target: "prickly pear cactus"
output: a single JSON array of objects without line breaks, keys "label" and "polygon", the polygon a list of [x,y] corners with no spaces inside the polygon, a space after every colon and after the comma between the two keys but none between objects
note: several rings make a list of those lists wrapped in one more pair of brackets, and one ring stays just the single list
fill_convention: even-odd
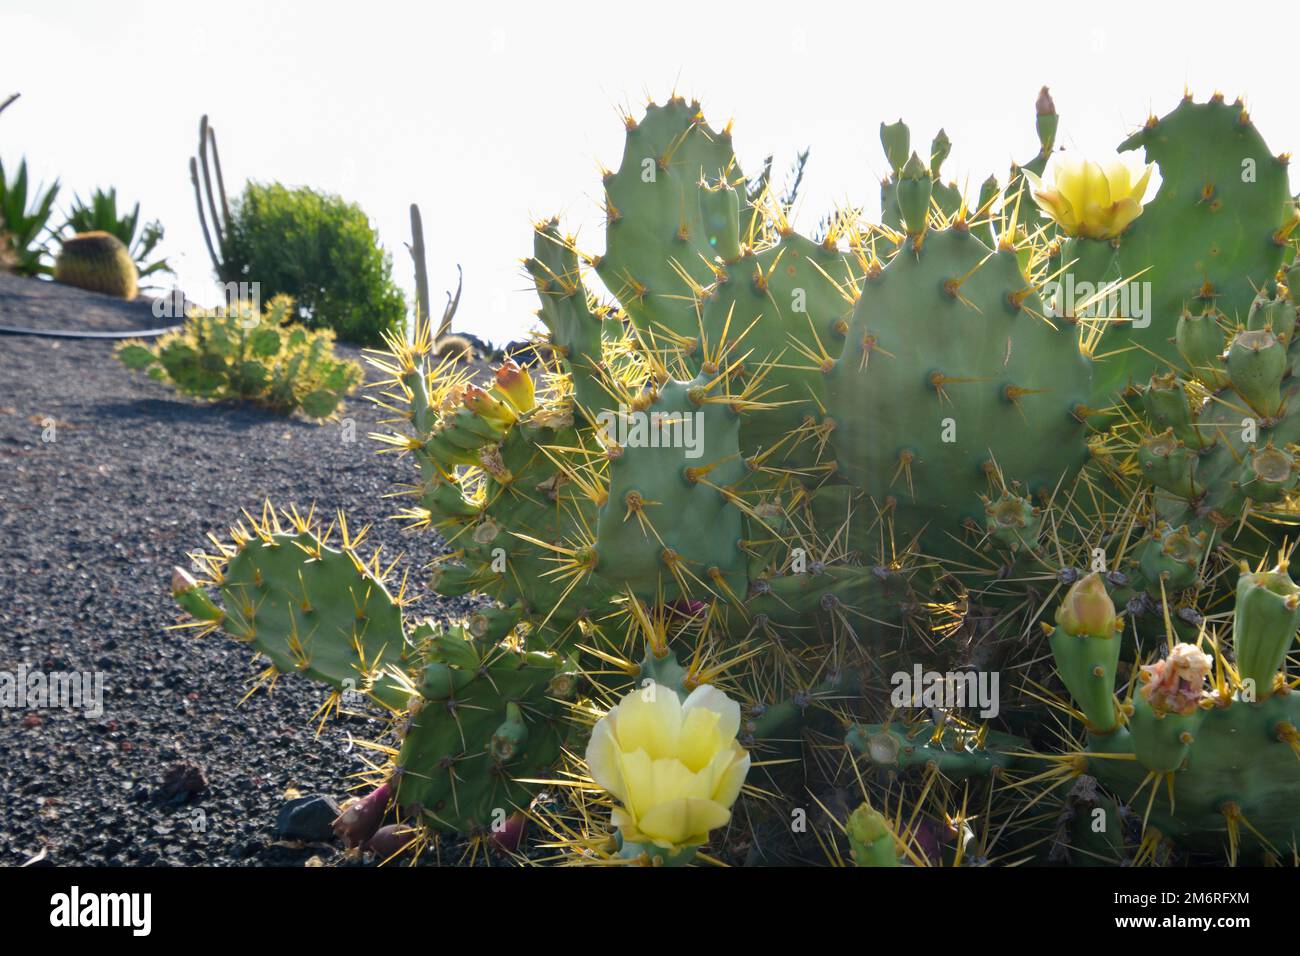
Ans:
[{"label": "prickly pear cactus", "polygon": [[1180,361],[1174,330],[1183,312],[1216,311],[1234,324],[1244,324],[1256,292],[1270,282],[1283,262],[1295,220],[1288,184],[1286,156],[1273,155],[1240,100],[1230,104],[1218,93],[1206,103],[1195,103],[1189,94],[1174,111],[1161,118],[1152,117],[1119,147],[1121,151],[1144,150],[1148,161],[1157,165],[1162,182],[1158,193],[1146,206],[1141,215],[1121,236],[1110,240],[1068,239],[1061,255],[1076,278],[1099,284],[1132,281],[1149,290],[1148,313],[1130,323],[1116,322],[1103,338],[1103,350],[1118,353],[1115,361],[1103,363],[1096,378],[1094,404],[1103,405],[1128,383],[1142,383],[1166,361]]},{"label": "prickly pear cactus", "polygon": [[[1164,180],[1143,208],[1144,180],[1089,169],[1065,184],[1114,182],[1124,194],[1076,207],[1048,186],[1060,117],[1045,89],[1034,108],[1040,152],[969,198],[939,175],[952,144],[941,130],[923,156],[902,121],[880,128],[889,168],[880,224],[843,209],[801,236],[766,173],[748,182],[723,131],[679,96],[629,119],[620,166],[605,176],[605,251],[585,252],[555,219],[536,223],[525,268],[537,291],[541,326],[531,350],[486,373],[438,351],[426,326],[375,356],[378,398],[395,416],[383,442],[411,463],[400,518],[447,544],[427,578],[434,593],[483,599],[464,622],[406,622],[378,567],[361,559],[340,517],[340,547],[308,520],[262,515],[176,583],[177,600],[203,629],[223,629],[271,661],[269,676],[293,670],[341,694],[356,689],[391,717],[387,762],[337,824],[348,846],[386,858],[455,834],[482,840],[505,818],[527,813],[565,862],[661,864],[825,859],[867,865],[1110,864],[1225,852],[1230,860],[1279,852],[1295,838],[1296,723],[1287,669],[1299,592],[1282,565],[1262,571],[1296,509],[1295,270],[1285,172],[1238,106],[1186,103],[1134,136]],[[1058,290],[1064,275],[1092,283],[1150,281],[1151,324],[1079,314]],[[810,797],[834,819],[827,839],[796,846],[787,821]],[[707,767],[743,754],[764,779],[721,798]],[[980,706],[952,689],[999,674],[1002,688]],[[1117,822],[1102,834],[1083,824],[1098,810]],[[656,806],[627,805],[643,790]]]},{"label": "prickly pear cactus", "polygon": [[1145,825],[1182,844],[1205,850],[1225,849],[1230,861],[1247,852],[1254,858],[1285,853],[1300,831],[1292,794],[1300,781],[1300,738],[1296,729],[1300,706],[1283,669],[1300,622],[1300,594],[1283,561],[1271,570],[1241,571],[1230,636],[1204,630],[1195,644],[1170,641],[1156,659],[1139,667],[1122,702],[1115,697],[1121,623],[1098,575],[1079,581],[1064,599],[1050,642],[1062,680],[1087,724],[1089,740],[1072,772],[1086,772],[1142,810]]},{"label": "prickly pear cactus", "polygon": [[290,296],[276,296],[259,312],[256,303],[243,302],[213,310],[192,310],[182,328],[161,337],[151,346],[138,339],[121,343],[116,354],[129,369],[145,371],[152,379],[171,382],[181,392],[204,399],[249,402],[284,415],[299,411],[311,419],[325,419],[335,414],[364,378],[360,364],[334,356],[332,330],[311,330],[288,321],[295,307]]},{"label": "prickly pear cactus", "polygon": [[865,283],[855,309],[844,349],[827,376],[827,410],[835,425],[831,437],[836,462],[848,480],[871,495],[873,513],[888,513],[896,535],[906,541],[921,534],[927,552],[960,553],[968,525],[982,529],[984,513],[981,497],[1015,488],[1032,499],[1074,475],[1087,459],[1085,420],[1090,364],[1075,338],[1045,322],[1036,290],[1011,249],[992,250],[961,223],[945,230],[920,234]]}]

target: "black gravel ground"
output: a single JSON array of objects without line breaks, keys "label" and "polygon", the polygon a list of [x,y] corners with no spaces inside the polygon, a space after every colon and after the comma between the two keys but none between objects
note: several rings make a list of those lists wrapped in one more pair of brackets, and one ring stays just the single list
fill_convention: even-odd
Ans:
[{"label": "black gravel ground", "polygon": [[[232,640],[166,628],[181,619],[169,595],[171,568],[204,543],[205,532],[222,535],[241,510],[264,501],[347,511],[354,528],[373,523],[371,542],[404,555],[413,572],[429,562],[439,546],[433,535],[409,535],[388,519],[396,503],[382,497],[411,467],[366,438],[385,413],[358,395],[342,413],[355,422],[356,441],[349,443],[340,423],[316,425],[245,408],[196,404],[116,363],[111,342],[0,336],[0,680],[21,671],[102,673],[103,711],[0,706],[0,865],[20,865],[36,858],[54,865],[295,865],[342,860],[338,844],[277,841],[272,827],[291,790],[344,799],[366,752],[349,742],[378,735],[380,722],[356,717],[332,721],[318,737],[311,716],[323,697],[318,688],[295,676],[283,677],[274,691],[239,703],[258,667]],[[180,764],[199,768],[208,784],[199,794],[168,794],[163,778]],[[465,608],[427,595],[410,613],[443,616]]]}]

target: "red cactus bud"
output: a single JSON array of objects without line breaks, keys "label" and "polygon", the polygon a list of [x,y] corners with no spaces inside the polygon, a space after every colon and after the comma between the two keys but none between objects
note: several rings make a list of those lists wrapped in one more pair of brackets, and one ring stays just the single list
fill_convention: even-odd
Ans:
[{"label": "red cactus bud", "polygon": [[528,818],[522,811],[518,811],[506,819],[499,829],[493,828],[491,839],[494,847],[508,853],[517,852],[524,842],[528,824]]},{"label": "red cactus bud", "polygon": [[380,861],[394,857],[402,852],[417,839],[417,832],[405,824],[389,824],[378,829],[362,846],[363,851],[373,854]]},{"label": "red cactus bud", "polygon": [[375,835],[393,796],[392,784],[386,781],[365,797],[355,801],[347,806],[332,825],[334,832],[349,848],[361,846]]}]

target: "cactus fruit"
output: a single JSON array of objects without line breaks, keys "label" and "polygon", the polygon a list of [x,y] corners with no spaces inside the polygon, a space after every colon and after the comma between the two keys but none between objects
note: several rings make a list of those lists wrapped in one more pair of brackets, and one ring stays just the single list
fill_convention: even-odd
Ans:
[{"label": "cactus fruit", "polygon": [[[1275,543],[1276,535],[1267,527],[1271,517],[1286,520],[1287,502],[1300,480],[1300,463],[1294,453],[1300,438],[1300,419],[1296,413],[1297,381],[1293,373],[1300,358],[1293,335],[1286,344],[1267,327],[1239,331],[1223,344],[1221,360],[1204,350],[1191,368],[1153,375],[1142,388],[1132,389],[1124,416],[1128,424],[1104,445],[1106,467],[1114,473],[1116,450],[1137,466],[1121,466],[1121,471],[1150,493],[1154,512],[1164,527],[1183,528],[1204,547],[1209,537]],[[1193,583],[1189,576],[1180,573],[1167,583],[1171,590]],[[1264,301],[1283,307],[1289,301],[1277,295]],[[1185,558],[1195,557],[1185,547]]]},{"label": "cactus fruit", "polygon": [[117,237],[101,230],[77,234],[64,240],[54,265],[54,278],[61,283],[127,300],[132,300],[138,295],[138,278],[136,266],[127,248]]}]

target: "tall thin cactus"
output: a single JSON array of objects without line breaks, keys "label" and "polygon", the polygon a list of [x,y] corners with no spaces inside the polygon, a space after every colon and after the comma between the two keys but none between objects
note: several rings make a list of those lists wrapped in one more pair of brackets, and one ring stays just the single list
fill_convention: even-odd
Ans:
[{"label": "tall thin cactus", "polygon": [[[407,246],[414,263],[416,290],[415,316],[417,328],[430,319],[430,299],[428,275],[421,214],[417,203],[411,203],[410,210],[412,240]],[[439,324],[435,341],[440,342],[450,334],[451,324],[460,300],[463,281],[463,274],[458,264],[458,285],[455,294],[448,293],[448,300]]]},{"label": "tall thin cactus", "polygon": [[195,193],[197,209],[205,243],[218,278],[222,282],[234,281],[233,268],[224,258],[230,212],[214,129],[209,124],[207,115],[202,115],[200,123],[197,157],[191,157],[189,162],[190,176]]}]

